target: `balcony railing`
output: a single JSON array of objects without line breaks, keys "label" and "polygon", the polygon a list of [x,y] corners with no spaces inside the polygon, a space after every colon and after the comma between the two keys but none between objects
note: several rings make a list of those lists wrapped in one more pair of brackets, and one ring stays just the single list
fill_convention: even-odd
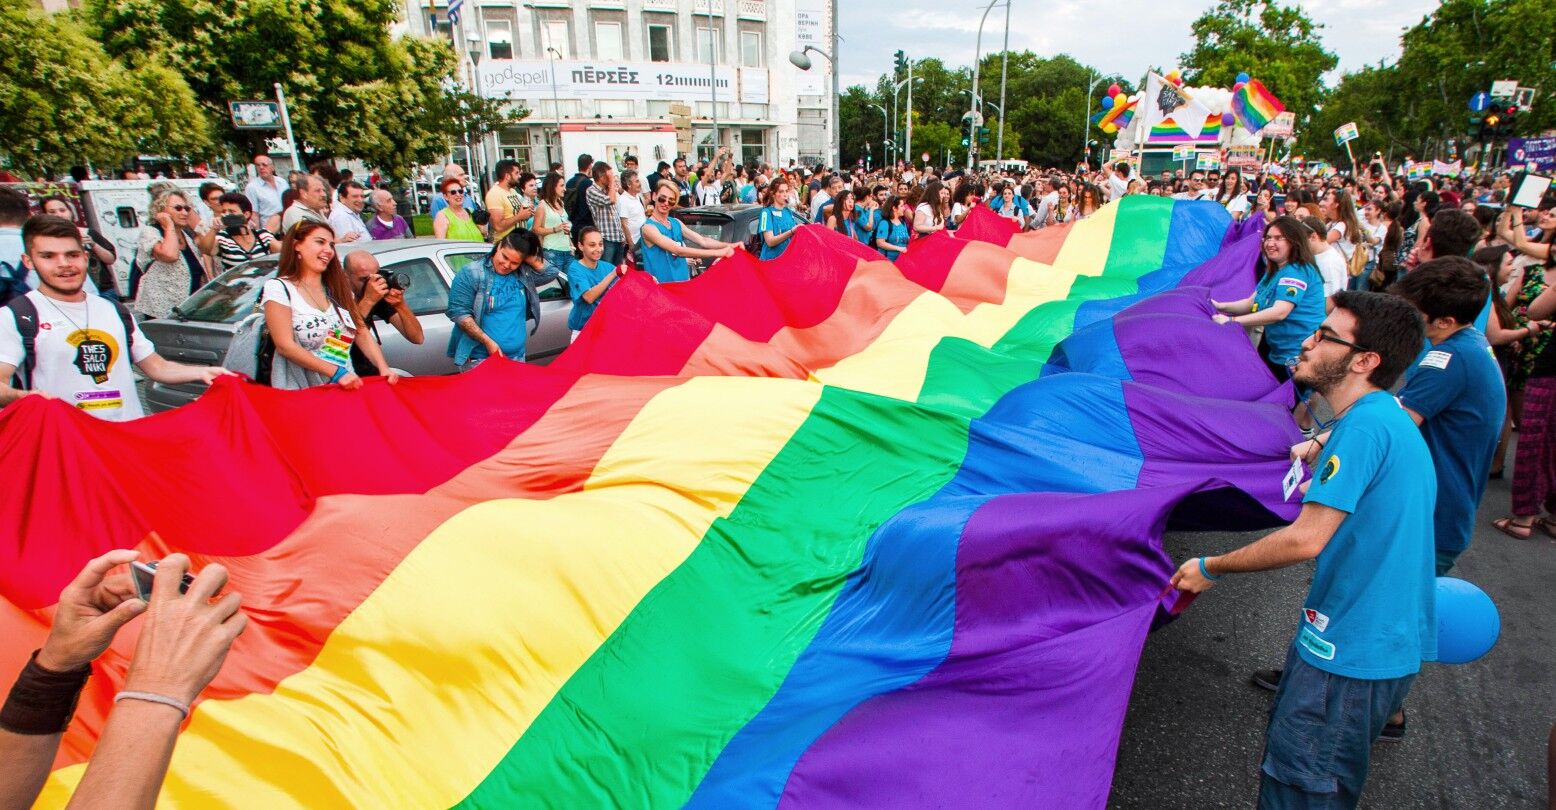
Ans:
[{"label": "balcony railing", "polygon": [[737,0],[737,18],[744,20],[765,21],[767,4],[765,0]]},{"label": "balcony railing", "polygon": [[703,15],[722,16],[725,12],[724,5],[724,0],[694,0],[693,5],[693,15]]},{"label": "balcony railing", "polygon": [[676,12],[678,10],[676,0],[643,0],[642,9],[646,11]]}]

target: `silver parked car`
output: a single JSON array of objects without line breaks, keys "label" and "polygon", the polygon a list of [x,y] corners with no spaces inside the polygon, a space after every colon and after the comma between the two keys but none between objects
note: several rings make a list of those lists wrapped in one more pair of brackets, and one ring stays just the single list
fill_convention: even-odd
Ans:
[{"label": "silver parked car", "polygon": [[[375,255],[383,269],[406,274],[411,279],[405,298],[422,325],[425,337],[421,345],[410,344],[389,324],[376,325],[387,362],[399,373],[411,375],[438,375],[456,371],[446,351],[453,324],[446,316],[450,283],[458,270],[485,257],[491,248],[480,243],[445,240],[405,239],[339,245],[340,257],[355,250],[366,250]],[[169,318],[142,321],[141,328],[162,356],[175,361],[199,365],[215,365],[223,360],[237,323],[256,309],[264,282],[278,272],[278,257],[274,255],[244,263],[212,280],[179,305]],[[540,286],[541,321],[537,332],[529,337],[526,356],[529,362],[546,363],[569,345],[570,333],[566,321],[572,305],[564,278]],[[160,412],[191,402],[205,390],[202,384],[167,385],[151,383],[145,397],[149,411]]]}]

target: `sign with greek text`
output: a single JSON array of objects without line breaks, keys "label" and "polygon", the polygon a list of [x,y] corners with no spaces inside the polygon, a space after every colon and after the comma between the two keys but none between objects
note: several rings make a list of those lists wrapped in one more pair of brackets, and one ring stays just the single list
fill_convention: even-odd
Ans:
[{"label": "sign with greek text", "polygon": [[479,66],[481,95],[491,98],[509,98],[537,101],[557,96],[576,99],[637,99],[692,101],[710,101],[715,81],[719,102],[768,103],[768,83],[766,69],[719,66],[710,73],[708,66],[680,63],[555,61],[555,88],[553,92],[552,62],[544,60],[483,60]]}]

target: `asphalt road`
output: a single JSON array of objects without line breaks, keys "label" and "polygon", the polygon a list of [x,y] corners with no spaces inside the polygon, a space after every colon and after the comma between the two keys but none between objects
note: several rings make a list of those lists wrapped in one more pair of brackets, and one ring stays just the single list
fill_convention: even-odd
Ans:
[{"label": "asphalt road", "polygon": [[[1409,730],[1404,742],[1374,744],[1371,774],[1361,803],[1364,808],[1545,808],[1547,799],[1546,747],[1556,710],[1556,542],[1539,534],[1531,541],[1516,541],[1497,532],[1489,522],[1508,511],[1508,481],[1492,481],[1482,502],[1475,537],[1453,573],[1480,586],[1492,596],[1501,612],[1502,634],[1496,647],[1480,661],[1465,665],[1426,665],[1407,702]],[[1123,733],[1110,806],[1118,808],[1253,807],[1271,695],[1248,684],[1251,671],[1279,666],[1292,638],[1312,568],[1306,564],[1275,572],[1230,577],[1201,598],[1178,620],[1152,634],[1145,647]],[[1231,550],[1259,535],[1175,533],[1166,538],[1166,548],[1176,559]]]}]

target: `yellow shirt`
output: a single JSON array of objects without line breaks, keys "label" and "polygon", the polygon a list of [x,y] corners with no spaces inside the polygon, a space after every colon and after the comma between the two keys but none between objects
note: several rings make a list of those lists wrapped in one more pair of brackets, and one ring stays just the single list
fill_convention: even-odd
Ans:
[{"label": "yellow shirt", "polygon": [[[485,205],[494,220],[498,218],[510,218],[517,212],[520,199],[516,190],[508,190],[499,185],[494,185],[485,193]],[[517,223],[501,231],[494,233],[492,241],[495,243],[517,227]]]}]

